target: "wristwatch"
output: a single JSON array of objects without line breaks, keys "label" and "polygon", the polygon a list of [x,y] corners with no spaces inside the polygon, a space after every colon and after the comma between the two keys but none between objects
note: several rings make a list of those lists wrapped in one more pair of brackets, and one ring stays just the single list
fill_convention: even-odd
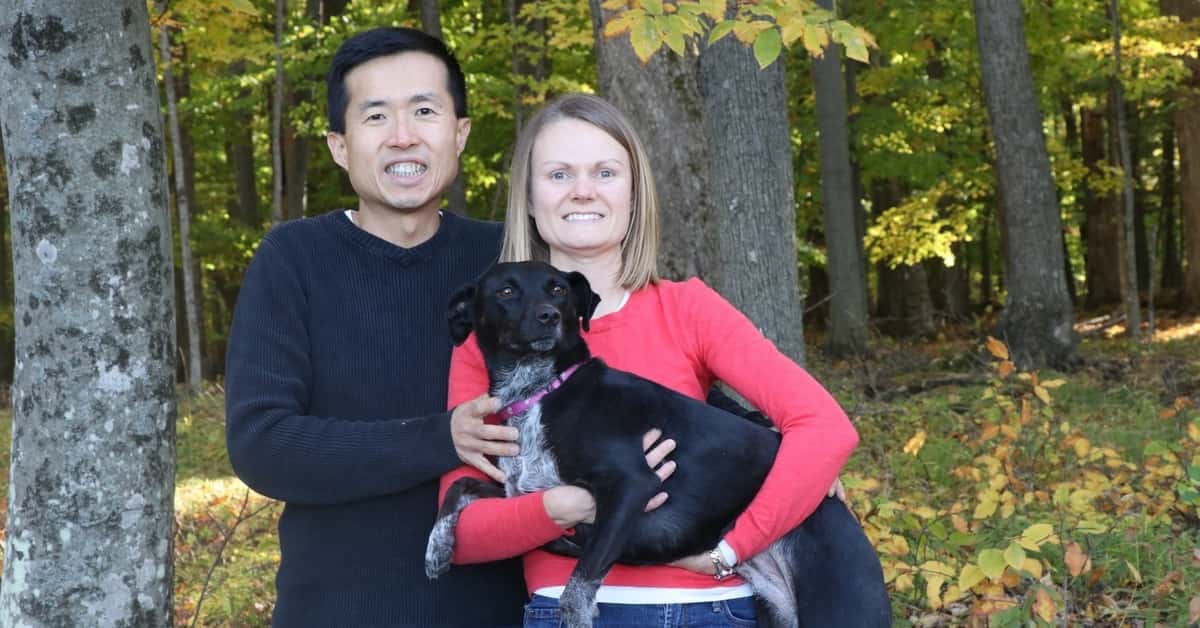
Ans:
[{"label": "wristwatch", "polygon": [[733,568],[726,563],[719,549],[715,548],[708,553],[708,556],[712,562],[715,569],[714,578],[719,581],[735,574]]}]

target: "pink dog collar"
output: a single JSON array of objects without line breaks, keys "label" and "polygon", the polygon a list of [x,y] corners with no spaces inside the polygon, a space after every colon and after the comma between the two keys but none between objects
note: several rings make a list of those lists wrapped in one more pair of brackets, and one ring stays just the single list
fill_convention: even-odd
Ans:
[{"label": "pink dog collar", "polygon": [[546,395],[560,387],[583,363],[581,362],[570,366],[552,380],[548,386],[536,392],[528,398],[516,401],[500,409],[496,414],[502,419],[506,421],[523,413],[542,399]]}]

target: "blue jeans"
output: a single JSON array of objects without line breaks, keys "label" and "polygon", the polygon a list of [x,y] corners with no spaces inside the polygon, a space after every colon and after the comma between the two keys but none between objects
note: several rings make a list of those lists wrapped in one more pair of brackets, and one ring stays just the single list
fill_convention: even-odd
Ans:
[{"label": "blue jeans", "polygon": [[[749,628],[757,626],[755,602],[751,596],[722,601],[681,604],[648,605],[636,604],[599,604],[599,615],[594,624],[596,628]],[[524,628],[558,628],[562,619],[557,599],[535,594],[525,609]]]}]

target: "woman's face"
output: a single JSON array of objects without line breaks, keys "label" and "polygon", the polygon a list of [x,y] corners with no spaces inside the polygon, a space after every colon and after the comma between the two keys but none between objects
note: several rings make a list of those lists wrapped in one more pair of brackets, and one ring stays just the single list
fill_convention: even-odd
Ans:
[{"label": "woman's face", "polygon": [[565,118],[553,122],[544,127],[533,144],[531,170],[531,195],[532,213],[538,232],[553,253],[593,257],[608,254],[620,255],[620,246],[629,228],[631,218],[632,178],[629,154],[616,140],[599,128],[581,120]]}]

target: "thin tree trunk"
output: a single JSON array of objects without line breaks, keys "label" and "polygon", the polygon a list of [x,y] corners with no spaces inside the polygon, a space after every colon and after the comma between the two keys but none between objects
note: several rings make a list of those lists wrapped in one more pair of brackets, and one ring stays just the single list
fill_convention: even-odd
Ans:
[{"label": "thin tree trunk", "polygon": [[[184,308],[187,325],[188,359],[187,383],[190,393],[195,394],[201,391],[203,374],[199,319],[198,315],[195,267],[190,239],[190,219],[191,215],[190,200],[187,189],[184,161],[184,148],[182,144],[177,100],[174,79],[170,38],[166,23],[160,26],[159,39],[169,117],[169,124],[174,165],[175,193],[178,216],[184,296]],[[157,5],[159,13],[164,13],[167,9],[165,0],[158,0]]]},{"label": "thin tree trunk", "polygon": [[1160,213],[1158,223],[1161,230],[1163,257],[1161,279],[1161,286],[1164,290],[1170,288],[1180,288],[1183,278],[1183,272],[1176,234],[1176,206],[1177,200],[1175,155],[1176,151],[1174,131],[1170,124],[1162,131],[1162,167],[1160,175]]},{"label": "thin tree trunk", "polygon": [[273,167],[273,188],[272,223],[277,224],[285,218],[283,182],[284,172],[282,149],[283,111],[283,103],[285,96],[285,75],[282,57],[282,35],[286,22],[286,0],[275,0],[274,51],[274,88],[272,96],[272,143],[271,147]]},{"label": "thin tree trunk", "polygon": [[[865,269],[861,258],[855,212],[854,185],[850,154],[847,101],[840,46],[829,44],[821,56],[812,60],[816,100],[816,110],[819,133],[822,202],[824,213],[825,236],[831,295],[830,316],[826,346],[831,355],[838,357],[865,353],[868,349],[868,307]],[[834,11],[833,0],[819,0],[818,5]]]},{"label": "thin tree trunk", "polygon": [[[466,193],[466,176],[460,159],[457,175],[446,193],[447,208],[450,212],[461,215],[466,215],[468,211]],[[440,10],[438,0],[420,0],[419,9],[423,32],[439,39],[443,39],[442,29],[440,19]]]},{"label": "thin tree trunk", "polygon": [[1121,248],[1124,253],[1124,266],[1122,276],[1122,292],[1129,336],[1136,342],[1141,341],[1141,316],[1139,298],[1134,225],[1134,197],[1132,173],[1132,164],[1126,128],[1124,96],[1121,73],[1120,18],[1118,0],[1110,0],[1109,8],[1114,48],[1114,74],[1111,84],[1116,115],[1116,133],[1120,163],[1123,174],[1124,189],[1123,198],[1123,235]]},{"label": "thin tree trunk", "polygon": [[1061,220],[1033,81],[1020,0],[973,0],[983,82],[989,116],[992,125],[1002,209],[1008,241],[1006,249],[1006,283],[1008,290],[1000,331],[1019,367],[1062,366],[1074,361],[1077,338],[1073,330],[1073,311],[1067,292],[1060,240]]},{"label": "thin tree trunk", "polygon": [[1117,302],[1120,298],[1120,270],[1119,257],[1112,255],[1112,246],[1119,238],[1111,196],[1104,196],[1090,182],[1101,176],[1105,150],[1104,114],[1085,108],[1081,113],[1082,160],[1089,173],[1082,186],[1084,221],[1082,233],[1084,243],[1086,296],[1085,307],[1093,308]]},{"label": "thin tree trunk", "polygon": [[0,110],[10,189],[15,277],[16,372],[13,384],[12,456],[0,609],[1,626],[170,626],[172,621],[175,428],[173,272],[162,122],[146,2],[139,0],[104,2],[3,0],[0,4],[0,82],[5,90]]},{"label": "thin tree trunk", "polygon": [[[260,226],[259,202],[254,152],[252,123],[253,111],[235,111],[228,119],[228,142],[226,149],[228,160],[232,167],[237,201],[235,207],[233,218],[245,226],[256,227]],[[240,60],[230,64],[226,73],[232,78],[241,77],[246,71],[246,62]],[[248,100],[251,96],[249,89],[238,89],[237,99],[241,101]]]},{"label": "thin tree trunk", "polygon": [[[1191,74],[1176,93],[1176,106],[1174,117],[1175,140],[1179,151],[1178,181],[1180,200],[1180,215],[1183,267],[1183,273],[1178,300],[1180,308],[1185,311],[1200,311],[1200,94],[1200,60],[1193,56],[1183,56],[1183,62]],[[1195,0],[1159,0],[1161,13],[1178,17],[1182,22],[1191,23],[1200,18],[1200,3]]]}]

